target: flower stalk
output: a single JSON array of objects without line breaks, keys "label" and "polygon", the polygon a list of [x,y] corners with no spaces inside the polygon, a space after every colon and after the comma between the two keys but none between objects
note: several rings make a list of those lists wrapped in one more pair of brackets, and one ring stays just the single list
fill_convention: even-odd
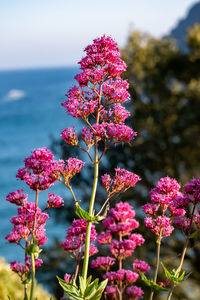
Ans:
[{"label": "flower stalk", "polygon": [[[95,143],[95,155],[94,174],[94,178],[92,192],[90,201],[89,212],[89,216],[93,216],[94,205],[97,187],[98,181],[98,171],[99,167],[98,160],[98,151],[97,140]],[[88,269],[89,259],[90,242],[90,238],[92,222],[88,222],[87,227],[85,245],[85,252],[83,266],[82,274],[84,282],[86,282]]]},{"label": "flower stalk", "polygon": [[[160,256],[161,240],[161,233],[160,231],[160,235],[157,241],[157,245],[156,258],[156,267],[155,271],[154,278],[153,282],[156,283],[157,281],[158,272],[160,261]],[[152,289],[149,300],[152,300],[154,295],[154,290]]]},{"label": "flower stalk", "polygon": [[[191,216],[190,223],[188,231],[188,236],[187,235],[186,239],[183,249],[181,257],[179,266],[177,270],[177,277],[178,277],[182,269],[183,264],[185,256],[188,246],[189,241],[189,237],[187,237],[191,234],[192,227],[193,223],[194,215],[196,206],[194,203]],[[172,296],[174,289],[176,285],[173,282],[172,284],[167,297],[167,300],[170,300]]]},{"label": "flower stalk", "polygon": [[35,282],[35,262],[34,253],[31,253],[31,257],[32,273],[31,287],[30,294],[30,300],[33,300],[34,298]]}]

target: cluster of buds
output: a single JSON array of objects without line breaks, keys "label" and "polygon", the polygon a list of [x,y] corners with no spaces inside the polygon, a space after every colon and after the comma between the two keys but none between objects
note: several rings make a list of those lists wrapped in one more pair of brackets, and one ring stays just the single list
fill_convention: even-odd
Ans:
[{"label": "cluster of buds", "polygon": [[145,214],[149,215],[149,217],[146,217],[144,221],[146,227],[150,229],[160,240],[164,237],[169,237],[174,229],[175,228],[171,225],[172,221],[172,216],[183,215],[185,214],[185,210],[179,209],[175,204],[175,202],[178,197],[182,197],[182,193],[180,191],[181,187],[176,180],[168,177],[164,177],[159,180],[155,188],[150,191],[150,196],[152,203],[148,203],[143,206],[143,210]]},{"label": "cluster of buds", "polygon": [[105,174],[101,177],[102,181],[102,186],[104,187],[108,194],[108,197],[111,197],[117,193],[121,192],[125,192],[128,189],[135,186],[138,181],[142,179],[137,175],[131,172],[124,169],[116,168],[115,171],[115,175],[113,179],[111,177],[109,174]]},{"label": "cluster of buds", "polygon": [[[121,202],[109,211],[110,214],[102,223],[106,230],[99,235],[96,242],[100,245],[107,245],[111,256],[103,257],[98,257],[91,262],[91,268],[97,269],[105,271],[104,279],[108,279],[109,284],[106,288],[106,296],[110,299],[121,299],[123,293],[129,299],[137,299],[142,298],[143,292],[141,288],[133,285],[138,278],[139,271],[144,273],[150,270],[149,266],[146,262],[136,259],[133,263],[133,270],[127,270],[123,269],[123,260],[132,256],[136,247],[142,245],[145,241],[141,234],[131,232],[139,227],[139,222],[135,218],[135,211],[130,204]],[[109,269],[114,265],[115,267],[118,263],[118,270],[114,272]]]},{"label": "cluster of buds", "polygon": [[76,158],[70,158],[64,162],[63,160],[59,160],[59,167],[55,170],[53,171],[52,176],[53,177],[58,180],[62,182],[69,188],[70,188],[70,182],[73,176],[80,172],[85,163],[82,161]]}]

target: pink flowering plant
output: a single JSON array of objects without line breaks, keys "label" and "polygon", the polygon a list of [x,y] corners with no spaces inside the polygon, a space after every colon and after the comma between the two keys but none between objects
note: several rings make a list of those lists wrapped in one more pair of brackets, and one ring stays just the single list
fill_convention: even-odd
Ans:
[{"label": "pink flowering plant", "polygon": [[[92,268],[101,270],[105,272],[103,278],[108,280],[108,284],[106,288],[105,295],[106,298],[116,300],[121,300],[126,296],[130,299],[140,299],[144,293],[140,286],[133,285],[139,277],[139,271],[144,273],[150,270],[150,266],[145,262],[136,258],[132,265],[132,270],[127,270],[123,268],[124,260],[133,256],[135,248],[142,245],[145,241],[141,234],[132,232],[139,227],[139,223],[135,218],[135,212],[131,206],[127,203],[120,202],[115,207],[110,210],[110,215],[102,222],[105,229],[98,237],[97,242],[98,244],[107,246],[111,256],[103,257],[98,257],[94,260],[92,260],[91,265]],[[110,271],[110,269],[113,265],[117,267],[118,271]],[[136,180],[139,180],[138,175]]]},{"label": "pink flowering plant", "polygon": [[[200,179],[192,179],[190,183],[185,185],[182,193],[181,187],[176,180],[168,177],[161,178],[155,187],[150,192],[151,203],[143,205],[143,211],[147,216],[144,221],[145,226],[149,229],[156,238],[156,265],[153,280],[147,278],[145,272],[151,271],[148,263],[135,256],[135,249],[144,243],[144,237],[139,233],[134,233],[139,227],[139,223],[135,218],[135,211],[129,203],[119,202],[114,208],[110,209],[110,202],[114,200],[122,193],[135,186],[141,178],[130,171],[116,167],[113,175],[105,174],[101,177],[101,184],[105,190],[106,196],[102,205],[96,213],[95,201],[99,179],[99,166],[106,151],[116,144],[132,142],[137,134],[125,122],[131,113],[122,105],[131,98],[128,92],[128,82],[119,76],[126,70],[126,66],[120,57],[121,55],[116,43],[109,37],[104,36],[94,40],[92,44],[85,48],[85,55],[79,63],[82,71],[74,77],[77,82],[66,94],[66,100],[62,104],[68,114],[73,117],[85,121],[80,138],[74,126],[62,130],[61,136],[67,145],[77,148],[87,154],[94,170],[93,181],[90,200],[87,207],[83,207],[73,191],[71,180],[76,174],[80,173],[85,164],[81,159],[71,157],[65,161],[61,160],[55,160],[53,155],[47,148],[40,148],[33,151],[24,161],[24,167],[18,170],[17,178],[25,182],[35,194],[35,198],[32,203],[22,189],[13,192],[7,195],[6,200],[18,206],[17,215],[10,220],[13,226],[12,232],[6,236],[6,241],[19,245],[24,252],[24,263],[14,261],[10,263],[11,269],[18,274],[21,281],[24,286],[24,300],[34,300],[35,280],[35,271],[43,263],[39,256],[47,239],[45,232],[45,224],[49,217],[47,213],[48,209],[59,208],[65,204],[61,197],[50,192],[45,204],[39,202],[40,193],[49,189],[57,181],[62,183],[71,192],[77,217],[66,231],[66,237],[62,244],[63,249],[71,254],[75,267],[74,274],[65,274],[64,279],[58,278],[60,284],[64,291],[63,299],[97,300],[102,298],[115,300],[130,299],[135,300],[143,298],[144,292],[141,287],[135,284],[138,279],[139,285],[142,280],[150,289],[149,299],[152,300],[155,292],[164,291],[168,292],[167,300],[170,300],[175,287],[189,276],[182,272],[183,263],[190,239],[195,237],[200,229],[200,212],[198,205],[200,201]],[[176,227],[181,229],[185,235],[185,243],[178,268],[170,271],[162,264],[162,269],[166,277],[166,282],[158,282],[158,272],[160,268],[160,250],[163,239],[170,236]],[[88,276],[89,258],[97,253],[102,248],[106,248],[110,256],[98,256],[91,261],[91,267],[104,273],[100,284],[98,277],[92,282],[92,275]],[[98,236],[94,225],[102,221],[105,230]],[[132,259],[131,267],[125,269],[125,261]],[[30,296],[26,289],[30,283]]]}]

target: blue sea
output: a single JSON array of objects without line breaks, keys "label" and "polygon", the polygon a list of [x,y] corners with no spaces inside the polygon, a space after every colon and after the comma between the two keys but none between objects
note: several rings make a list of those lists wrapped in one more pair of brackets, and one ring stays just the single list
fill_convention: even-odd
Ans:
[{"label": "blue sea", "polygon": [[[44,69],[25,70],[15,71],[1,71],[0,74],[0,199],[1,203],[0,208],[0,257],[4,257],[8,261],[23,258],[23,250],[18,246],[7,243],[4,236],[11,231],[12,225],[9,220],[12,216],[16,215],[17,207],[5,200],[6,195],[12,191],[23,188],[28,192],[30,201],[34,201],[34,192],[30,191],[21,181],[16,180],[16,173],[19,168],[23,167],[23,161],[25,157],[29,156],[32,150],[41,147],[49,147],[53,138],[58,139],[63,128],[74,125],[78,127],[80,126],[79,122],[66,114],[64,109],[61,104],[65,98],[66,91],[74,84],[74,76],[77,72],[77,68]],[[49,238],[47,245],[52,241],[55,234],[58,238],[58,230],[60,239],[64,239],[65,229],[60,225],[55,225],[53,219],[47,220],[47,235]],[[65,192],[60,185],[50,190],[58,192],[64,197]],[[41,202],[46,200],[46,196],[45,191],[41,197]]]}]

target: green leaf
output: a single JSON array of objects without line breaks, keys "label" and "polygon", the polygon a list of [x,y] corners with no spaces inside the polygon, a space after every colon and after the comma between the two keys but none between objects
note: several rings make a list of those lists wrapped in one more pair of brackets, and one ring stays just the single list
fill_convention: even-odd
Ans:
[{"label": "green leaf", "polygon": [[102,295],[102,293],[97,291],[97,292],[93,297],[88,299],[89,300],[100,300]]},{"label": "green leaf", "polygon": [[174,277],[175,278],[167,269],[162,262],[161,264],[164,270],[166,278],[170,279],[170,281],[174,281]]},{"label": "green leaf", "polygon": [[[178,278],[178,282],[182,282],[188,279],[188,278],[191,274],[193,272],[191,272],[184,276],[183,274],[185,274],[185,272],[183,272],[182,275]],[[183,278],[182,276],[183,275]],[[181,279],[181,277],[182,277],[182,278]]]},{"label": "green leaf", "polygon": [[199,229],[198,229],[191,234],[186,237],[190,239],[195,238],[199,231]]},{"label": "green leaf", "polygon": [[95,296],[97,292],[97,290],[95,286],[96,285],[92,285],[92,286],[87,288],[85,292],[84,298],[88,300],[89,300]]},{"label": "green leaf", "polygon": [[57,280],[58,278],[59,283],[63,289],[71,299],[82,300],[83,300],[82,296],[80,294],[79,289],[78,291],[77,287],[70,283],[68,283],[62,279],[57,276]]},{"label": "green leaf", "polygon": [[105,216],[93,216],[95,217],[91,217],[95,220],[92,222],[97,223],[105,219]]},{"label": "green leaf", "polygon": [[174,269],[171,271],[171,275],[177,277],[177,271],[178,270]]},{"label": "green leaf", "polygon": [[80,288],[81,296],[84,296],[85,291],[86,287],[84,280],[82,276],[79,276],[79,284]]},{"label": "green leaf", "polygon": [[109,279],[107,279],[103,281],[99,284],[98,288],[98,292],[99,291],[103,292],[107,284],[108,280]]},{"label": "green leaf", "polygon": [[88,221],[91,222],[97,223],[105,218],[106,217],[100,216],[90,216],[88,212],[87,212],[78,205],[80,204],[76,204],[76,213],[80,218]]},{"label": "green leaf", "polygon": [[181,282],[183,279],[185,274],[185,270],[177,279],[178,282]]},{"label": "green leaf", "polygon": [[91,218],[91,217],[88,212],[87,212],[80,207],[78,203],[76,206],[76,213],[80,218],[88,221],[92,221]]},{"label": "green leaf", "polygon": [[95,295],[97,291],[98,285],[98,280],[100,279],[95,279],[94,281],[87,286],[85,292],[84,297],[85,295],[86,299],[89,299]]},{"label": "green leaf", "polygon": [[8,299],[11,300],[10,296],[8,296]]},{"label": "green leaf", "polygon": [[147,279],[145,275],[140,271],[139,272],[141,278],[145,283],[145,284],[153,289],[160,291],[168,291],[168,289],[160,286],[156,283],[155,283],[152,281]]},{"label": "green leaf", "polygon": [[[89,290],[89,288],[91,287],[88,287],[87,294],[85,292],[85,296],[87,300],[97,300],[101,299],[102,294],[107,284],[108,279],[107,281],[107,279],[103,281],[98,285],[98,281],[96,280],[89,286],[92,286],[92,289]],[[88,292],[89,291],[89,294]]]},{"label": "green leaf", "polygon": [[92,275],[90,275],[86,280],[86,287],[89,285],[92,279]]}]

